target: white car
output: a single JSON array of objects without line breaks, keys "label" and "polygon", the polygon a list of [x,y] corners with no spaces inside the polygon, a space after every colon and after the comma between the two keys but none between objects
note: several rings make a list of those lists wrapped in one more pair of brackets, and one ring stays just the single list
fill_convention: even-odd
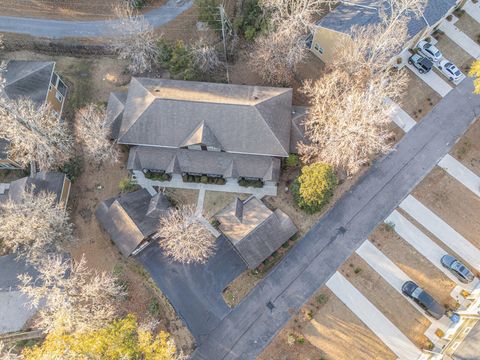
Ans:
[{"label": "white car", "polygon": [[461,71],[452,63],[448,60],[445,59],[439,62],[438,68],[452,81],[456,81],[457,80],[463,75]]},{"label": "white car", "polygon": [[430,60],[434,62],[437,62],[441,60],[443,56],[441,52],[433,45],[424,40],[423,40],[419,42],[417,46],[420,52]]}]

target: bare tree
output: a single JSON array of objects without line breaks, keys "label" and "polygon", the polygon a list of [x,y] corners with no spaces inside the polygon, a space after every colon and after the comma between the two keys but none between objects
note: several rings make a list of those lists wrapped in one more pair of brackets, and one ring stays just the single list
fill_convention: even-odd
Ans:
[{"label": "bare tree", "polygon": [[205,40],[201,39],[190,46],[190,52],[193,58],[193,63],[201,72],[206,73],[210,73],[217,69],[221,64],[216,50],[214,46],[207,43]]},{"label": "bare tree", "polygon": [[112,276],[105,272],[99,273],[90,271],[87,267],[84,257],[75,265],[72,260],[65,260],[59,255],[46,257],[37,268],[39,275],[37,281],[28,274],[23,274],[18,277],[21,281],[20,290],[30,298],[31,305],[37,307],[41,301],[44,305],[40,308],[36,326],[48,333],[55,331],[73,332],[99,329],[112,321],[116,314],[116,307],[115,300],[125,294]]},{"label": "bare tree", "polygon": [[4,76],[7,64],[3,61],[0,65],[0,138],[8,139],[10,141],[9,156],[11,158],[21,165],[26,166],[29,162],[34,161],[38,164],[41,169],[47,169],[55,168],[59,165],[68,161],[73,154],[72,138],[66,123],[59,121],[58,116],[52,111],[48,105],[39,106],[27,98],[23,98],[11,100],[5,92],[4,87],[6,82]]},{"label": "bare tree", "polygon": [[20,202],[16,202],[9,200],[0,204],[0,213],[1,217],[0,226],[0,241],[5,247],[23,257],[29,262],[34,263],[38,263],[42,261],[46,254],[59,251],[64,243],[73,239],[73,229],[69,219],[68,213],[62,205],[56,203],[55,194],[42,192],[34,195],[31,191],[27,191]]},{"label": "bare tree", "polygon": [[178,208],[170,210],[169,214],[160,220],[158,235],[160,247],[162,248],[166,255],[176,261],[184,263],[205,263],[213,253],[215,248],[215,239],[195,214],[195,209],[191,206],[182,206]]},{"label": "bare tree", "polygon": [[89,104],[77,112],[75,119],[76,126],[75,127],[77,140],[82,146],[85,156],[94,163],[115,162],[118,160],[118,151],[114,143],[110,139],[111,126],[112,124],[108,121],[106,111],[95,104]]},{"label": "bare tree", "polygon": [[304,162],[326,162],[344,170],[349,174],[355,173],[374,156],[389,151],[391,134],[388,128],[392,106],[383,99],[387,97],[394,97],[402,92],[406,84],[405,72],[393,71],[392,75],[383,72],[374,78],[369,77],[365,78],[361,74],[353,75],[343,70],[339,69],[330,72],[314,83],[308,82],[304,85],[303,91],[310,99],[311,107],[304,123],[306,137],[310,141],[299,145],[300,153]]},{"label": "bare tree", "polygon": [[254,49],[250,55],[249,62],[252,68],[256,69],[264,81],[273,84],[287,84],[291,82],[293,78],[293,72],[296,66],[301,63],[304,59],[308,50],[305,44],[304,27],[300,22],[286,20],[279,23],[275,30],[260,36],[255,40]]},{"label": "bare tree", "polygon": [[8,346],[0,340],[0,360],[21,360],[22,358],[21,356],[14,353],[13,351],[15,347],[15,346],[6,347]]},{"label": "bare tree", "polygon": [[117,5],[114,9],[118,19],[112,22],[112,28],[113,36],[111,45],[115,52],[117,52],[120,58],[130,60],[129,70],[135,73],[140,73],[151,69],[152,63],[157,54],[156,36],[153,28],[143,15],[140,14],[130,6],[125,5]]}]

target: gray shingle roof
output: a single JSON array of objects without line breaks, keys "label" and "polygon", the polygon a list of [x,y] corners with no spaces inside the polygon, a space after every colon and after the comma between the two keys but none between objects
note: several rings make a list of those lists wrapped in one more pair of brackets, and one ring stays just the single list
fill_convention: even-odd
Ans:
[{"label": "gray shingle roof", "polygon": [[26,191],[31,191],[33,187],[33,193],[37,194],[41,192],[47,192],[55,194],[57,203],[60,201],[64,182],[66,176],[64,173],[56,172],[50,172],[42,171],[37,173],[32,177],[25,177],[14,181],[10,183],[10,186],[7,194],[9,199],[15,202],[21,202]]},{"label": "gray shingle roof", "polygon": [[118,138],[119,143],[168,147],[178,148],[195,140],[202,140],[218,146],[224,151],[231,152],[280,156],[288,156],[290,135],[292,89],[279,88],[169,80],[161,79],[133,78],[130,84]]},{"label": "gray shingle roof", "polygon": [[109,234],[111,238],[119,248],[123,255],[127,257],[147,238],[157,231],[159,223],[159,219],[166,214],[171,205],[166,197],[160,193],[152,197],[145,188],[137,191],[125,194],[112,198],[106,200],[100,203],[96,210],[96,217],[103,227]]},{"label": "gray shingle roof", "polygon": [[280,159],[267,156],[236,154],[214,151],[208,151],[164,148],[138,146],[130,149],[129,160],[128,158],[127,169],[132,170],[142,170],[144,169],[166,171],[168,173],[194,173],[214,175],[220,175],[226,178],[246,177],[263,179],[265,181],[269,181],[278,182],[280,171]]},{"label": "gray shingle roof", "polygon": [[111,130],[111,138],[114,139],[118,138],[118,134],[120,129],[123,113],[127,97],[127,93],[123,92],[124,93],[111,93],[109,99],[107,107],[107,123],[110,124]]},{"label": "gray shingle roof", "polygon": [[252,196],[244,201],[238,199],[214,216],[220,223],[219,230],[229,239],[249,268],[255,268],[297,232],[297,228],[289,217],[279,209],[272,211],[265,206],[258,198]]},{"label": "gray shingle roof", "polygon": [[[385,1],[379,0],[349,0],[348,2],[340,4],[331,12],[317,22],[317,25],[340,32],[350,34],[353,26],[363,26],[371,24],[375,24],[380,21],[378,9],[381,8]],[[408,25],[408,33],[410,39],[421,31],[428,25],[432,25],[439,21],[452,7],[456,5],[456,0],[427,0],[427,4],[425,8],[423,17],[416,18],[412,15],[411,19]]]},{"label": "gray shingle roof", "polygon": [[5,86],[5,92],[10,99],[17,99],[23,97],[28,97],[36,104],[40,106],[45,103],[49,89],[50,80],[56,63],[50,62],[10,60],[7,64],[5,76],[6,83]]},{"label": "gray shingle roof", "polygon": [[303,124],[308,112],[308,107],[302,106],[294,106],[294,113],[292,117],[292,122],[290,140],[290,153],[298,153],[297,143],[301,142],[306,142],[307,140],[305,137],[305,132]]}]

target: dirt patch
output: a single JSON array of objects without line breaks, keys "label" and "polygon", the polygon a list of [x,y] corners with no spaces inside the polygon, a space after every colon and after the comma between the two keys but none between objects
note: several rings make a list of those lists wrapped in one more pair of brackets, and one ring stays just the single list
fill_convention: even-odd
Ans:
[{"label": "dirt patch", "polygon": [[[94,0],[56,1],[30,0],[17,0],[13,2],[8,0],[0,0],[0,13],[5,16],[16,16],[30,18],[65,19],[72,20],[76,19],[87,20],[98,20],[112,18],[114,15],[113,7],[120,2],[117,0],[104,0],[100,1]],[[140,12],[146,12],[160,6],[166,2],[166,0],[150,0]]]},{"label": "dirt patch", "polygon": [[441,100],[441,96],[414,74],[410,70],[407,74],[408,80],[407,88],[403,96],[399,101],[399,104],[403,110],[407,112],[414,120],[419,121]]},{"label": "dirt patch", "polygon": [[463,32],[468,35],[471,39],[475,40],[480,43],[480,24],[474,19],[470,16],[465,13],[460,16],[459,20],[455,23],[456,28],[457,27]]},{"label": "dirt patch", "polygon": [[337,360],[350,359],[394,359],[395,357],[374,334],[370,332],[360,320],[326,287],[322,287],[296,315],[290,320],[257,359],[262,360],[319,360],[333,359]]},{"label": "dirt patch", "polygon": [[456,284],[428,260],[405,241],[392,229],[384,225],[380,225],[369,237],[372,243],[376,245],[381,251],[415,282],[423,288],[435,298],[440,303],[453,309],[456,305],[456,301],[450,295]]},{"label": "dirt patch", "polygon": [[427,348],[430,344],[428,339],[424,334],[431,323],[426,317],[422,315],[409,303],[407,299],[400,294],[361,258],[357,254],[353,254],[341,267],[339,270],[372,304],[394,324],[413,342],[418,346],[422,348]]},{"label": "dirt patch", "polygon": [[196,206],[197,202],[198,194],[198,190],[186,189],[166,188],[165,193],[170,200],[171,200],[174,205],[177,204],[189,205]]},{"label": "dirt patch", "polygon": [[437,167],[421,182],[413,192],[413,196],[435,213],[443,220],[474,245],[480,249],[480,219],[478,215],[480,212],[480,200],[476,195],[455,179],[449,175],[442,169]]},{"label": "dirt patch", "polygon": [[453,148],[451,154],[459,160],[464,165],[479,176],[480,176],[480,141],[478,141],[480,138],[480,121],[478,118],[475,123],[471,126],[467,132]]},{"label": "dirt patch", "polygon": [[[441,51],[445,58],[451,61],[465,74],[467,74],[474,60],[472,57],[459,46],[449,38],[446,36],[442,36],[436,45],[439,50]],[[446,80],[443,74],[439,74]]]}]

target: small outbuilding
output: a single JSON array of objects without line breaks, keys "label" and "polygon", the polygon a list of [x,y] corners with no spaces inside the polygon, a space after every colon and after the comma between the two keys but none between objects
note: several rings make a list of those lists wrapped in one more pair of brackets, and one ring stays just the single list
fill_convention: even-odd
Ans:
[{"label": "small outbuilding", "polygon": [[118,247],[123,255],[127,257],[136,254],[148,244],[148,242],[157,231],[160,219],[167,214],[172,204],[165,195],[161,193],[151,196],[146,189],[141,189],[130,193],[122,194],[116,197],[108,199],[100,203],[96,210],[96,216],[101,225],[110,236],[112,240]]},{"label": "small outbuilding", "polygon": [[289,217],[279,209],[272,211],[258,198],[252,196],[244,200],[237,199],[224,209],[214,216],[220,222],[219,229],[229,240],[238,253],[249,268],[255,268],[259,265],[268,257],[297,232],[297,228]]}]

